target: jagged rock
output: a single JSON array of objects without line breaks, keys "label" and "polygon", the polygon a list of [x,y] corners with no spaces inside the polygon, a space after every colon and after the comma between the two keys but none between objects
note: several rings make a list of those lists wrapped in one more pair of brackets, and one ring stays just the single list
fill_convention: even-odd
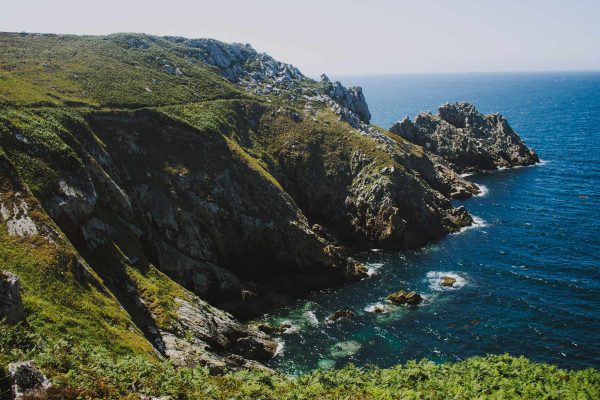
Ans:
[{"label": "jagged rock", "polygon": [[19,399],[26,395],[31,391],[50,388],[52,386],[50,382],[43,373],[39,371],[32,361],[12,363],[8,365],[8,371],[10,378],[12,381],[12,391],[15,399]]},{"label": "jagged rock", "polygon": [[[338,102],[340,106],[355,114],[363,123],[370,124],[371,115],[361,87],[355,86],[346,88],[338,81],[332,83],[327,76],[323,74],[321,77],[325,93]],[[347,114],[344,118],[348,118]]]},{"label": "jagged rock", "polygon": [[472,104],[464,103],[447,103],[439,107],[437,116],[427,113],[420,113],[416,118],[414,123],[406,118],[390,127],[390,131],[414,143],[424,147],[428,152],[438,155],[447,161],[458,172],[464,172],[481,171],[535,164],[540,161],[535,152],[527,147],[509,125],[506,119],[500,114],[482,115]]},{"label": "jagged rock", "polygon": [[452,277],[448,276],[442,276],[440,279],[440,285],[443,286],[449,287],[453,286],[456,281],[456,279]]},{"label": "jagged rock", "polygon": [[397,304],[410,305],[416,305],[420,303],[423,299],[419,294],[413,291],[409,292],[402,290],[391,294],[387,296],[387,299],[393,303]]},{"label": "jagged rock", "polygon": [[6,271],[0,270],[0,320],[4,319],[8,323],[15,323],[24,319],[25,313],[21,299],[19,278],[15,275]]},{"label": "jagged rock", "polygon": [[179,305],[177,312],[177,326],[169,331],[160,331],[165,347],[163,351],[175,365],[187,366],[200,364],[206,366],[212,371],[217,372],[227,369],[236,369],[244,367],[259,367],[260,365],[252,360],[263,362],[271,358],[276,353],[277,345],[269,336],[257,329],[245,326],[233,319],[231,315],[210,306],[198,298],[194,296],[189,300],[176,299]]},{"label": "jagged rock", "polygon": [[341,319],[350,319],[354,317],[354,313],[350,310],[344,309],[340,309],[342,310],[338,310],[332,314],[332,315],[327,318],[327,322],[335,322]]}]

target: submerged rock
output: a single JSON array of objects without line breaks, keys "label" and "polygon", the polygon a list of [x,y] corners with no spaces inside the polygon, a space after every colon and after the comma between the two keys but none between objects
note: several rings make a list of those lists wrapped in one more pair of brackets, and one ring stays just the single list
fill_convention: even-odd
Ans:
[{"label": "submerged rock", "polygon": [[347,357],[357,353],[361,349],[362,345],[356,341],[351,340],[349,341],[339,342],[330,347],[330,353],[332,357],[337,358]]},{"label": "submerged rock", "polygon": [[397,304],[412,305],[416,305],[422,302],[423,298],[417,293],[413,291],[409,292],[402,290],[391,294],[387,296],[387,299],[393,303]]},{"label": "submerged rock", "polygon": [[422,147],[429,152],[443,158],[458,172],[468,172],[492,170],[517,166],[531,165],[540,162],[537,154],[523,143],[520,137],[510,126],[505,118],[499,114],[482,115],[471,103],[446,103],[438,108],[438,114],[424,113],[419,113],[413,123],[407,118],[391,126],[390,131]]},{"label": "submerged rock", "polygon": [[25,315],[20,293],[20,282],[17,276],[9,272],[0,270],[0,320],[4,319],[8,323],[15,323],[24,319]]}]

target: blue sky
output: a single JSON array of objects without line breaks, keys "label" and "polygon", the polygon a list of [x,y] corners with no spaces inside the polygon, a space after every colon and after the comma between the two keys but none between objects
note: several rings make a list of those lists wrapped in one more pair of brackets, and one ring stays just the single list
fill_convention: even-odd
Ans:
[{"label": "blue sky", "polygon": [[295,65],[310,76],[326,72],[334,75],[353,74],[435,72],[579,70],[600,70],[600,0],[523,0],[519,1],[451,0],[397,1],[387,0],[310,0],[294,1],[256,0],[252,1],[114,0],[91,1],[77,0],[19,0],[3,2],[0,13],[0,31],[17,31],[92,34],[103,34],[115,32],[143,32],[162,35],[179,35],[189,37],[210,37],[226,41],[250,43],[258,50]]}]

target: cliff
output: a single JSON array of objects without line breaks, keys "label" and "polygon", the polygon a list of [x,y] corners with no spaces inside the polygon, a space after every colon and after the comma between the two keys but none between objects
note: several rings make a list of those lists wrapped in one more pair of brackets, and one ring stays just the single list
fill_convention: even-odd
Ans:
[{"label": "cliff", "polygon": [[440,157],[449,162],[451,168],[461,173],[476,172],[531,165],[540,162],[535,152],[527,147],[501,114],[482,115],[471,103],[461,103],[448,103],[438,107],[438,114],[424,113],[419,113],[413,123],[407,118],[393,125],[389,130],[403,138],[421,146],[429,152]]},{"label": "cliff", "polygon": [[238,322],[305,292],[366,277],[364,267],[348,256],[352,250],[371,246],[395,248],[415,247],[472,223],[466,210],[453,208],[448,198],[456,186],[469,185],[459,177],[441,173],[421,149],[371,124],[369,110],[360,88],[347,88],[325,77],[320,83],[305,77],[295,68],[252,50],[251,46],[214,41],[126,34],[90,38],[65,35],[1,34],[0,38],[0,126],[2,262],[0,268],[17,276],[22,286],[26,323],[32,331],[53,338],[70,337],[121,352],[157,354],[179,365],[206,365],[215,371],[259,364],[273,355],[277,345],[265,334]]},{"label": "cliff", "polygon": [[[96,37],[0,33],[0,269],[22,286],[22,300],[11,297],[10,319],[19,319],[18,328],[41,340],[37,348],[48,349],[65,342],[75,350],[103,349],[113,356],[140,356],[152,362],[163,358],[178,366],[207,366],[212,372],[249,367],[258,368],[276,352],[277,344],[264,333],[240,322],[305,292],[367,277],[365,268],[350,256],[354,250],[372,247],[396,249],[414,248],[473,223],[465,208],[454,208],[449,199],[477,194],[478,188],[457,175],[470,167],[440,161],[429,146],[407,133],[421,131],[421,122],[390,132],[371,124],[368,106],[360,87],[347,88],[323,75],[320,83],[304,76],[298,69],[255,51],[248,45],[222,43],[214,40],[127,34]],[[493,128],[496,136],[513,135],[501,117],[485,117],[484,124],[508,128]],[[13,351],[16,345],[2,352],[1,362],[17,361],[30,353]],[[443,128],[450,123],[440,117],[434,122]],[[58,377],[65,372],[44,366]]]}]

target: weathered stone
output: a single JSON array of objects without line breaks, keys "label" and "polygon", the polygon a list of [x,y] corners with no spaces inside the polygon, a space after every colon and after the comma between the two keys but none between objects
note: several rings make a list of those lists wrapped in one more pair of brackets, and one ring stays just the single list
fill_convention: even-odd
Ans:
[{"label": "weathered stone", "polygon": [[325,74],[321,75],[322,83],[326,94],[330,96],[334,100],[338,102],[340,106],[355,114],[361,121],[367,124],[370,124],[371,115],[361,87],[355,86],[346,88],[338,81],[332,83]]},{"label": "weathered stone", "polygon": [[354,317],[354,313],[350,310],[344,309],[340,309],[335,312],[330,316],[327,319],[328,322],[335,322],[341,319],[350,319]]},{"label": "weathered stone", "polygon": [[443,286],[449,287],[453,286],[456,281],[456,279],[452,277],[448,276],[442,276],[440,280],[440,285]]},{"label": "weathered stone", "polygon": [[387,296],[387,299],[393,303],[397,304],[412,305],[416,305],[420,303],[423,299],[419,294],[413,291],[409,292],[402,290],[391,294]]},{"label": "weathered stone", "polygon": [[8,369],[9,376],[12,382],[12,391],[15,399],[19,399],[26,395],[31,391],[43,389],[47,389],[52,386],[50,382],[43,373],[39,371],[32,361],[26,361],[9,364]]},{"label": "weathered stone", "polygon": [[9,272],[0,270],[0,320],[4,319],[8,323],[15,323],[25,319],[25,313],[21,299],[19,278],[15,275]]},{"label": "weathered stone", "polygon": [[458,172],[474,172],[534,164],[540,161],[535,152],[527,147],[509,125],[506,119],[500,114],[482,115],[472,104],[464,103],[447,103],[439,107],[437,116],[427,113],[420,113],[416,118],[414,123],[406,118],[390,127],[390,131],[410,141],[423,147],[428,152],[438,155],[448,162]]}]

